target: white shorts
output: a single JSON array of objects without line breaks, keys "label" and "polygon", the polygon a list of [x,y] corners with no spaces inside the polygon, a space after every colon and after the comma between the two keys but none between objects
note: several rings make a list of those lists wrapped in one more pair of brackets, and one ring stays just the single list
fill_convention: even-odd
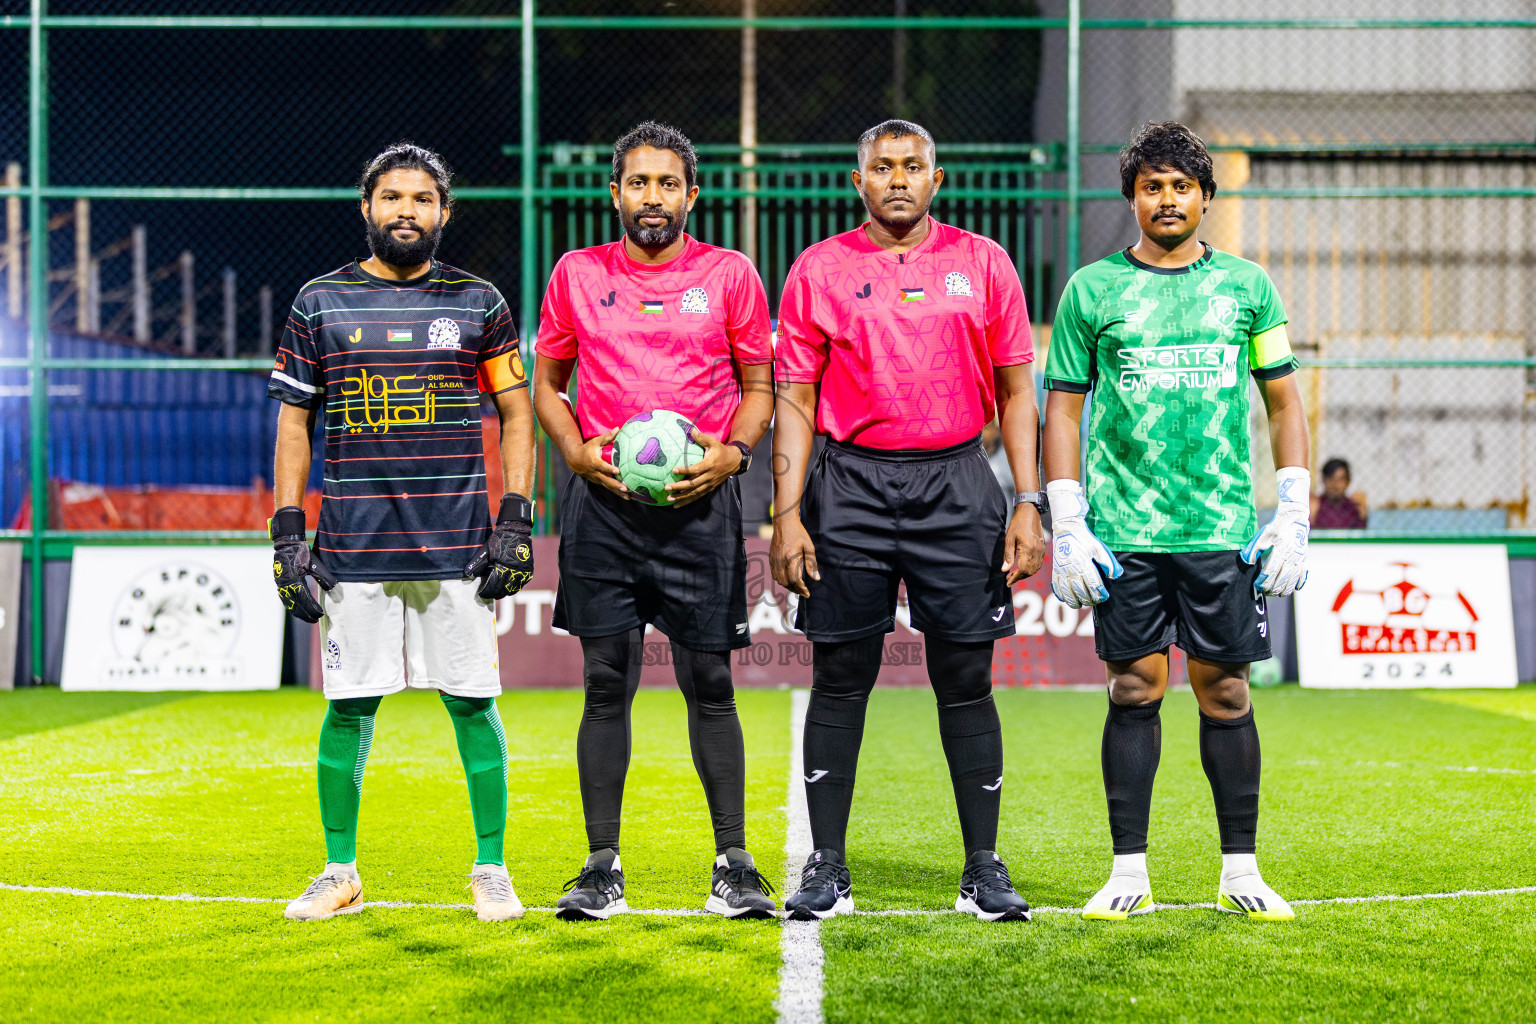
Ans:
[{"label": "white shorts", "polygon": [[437,689],[458,697],[497,697],[501,692],[494,604],[475,596],[479,580],[448,580],[340,583],[320,596],[325,613],[319,625],[324,696],[329,700],[381,696],[410,688]]}]

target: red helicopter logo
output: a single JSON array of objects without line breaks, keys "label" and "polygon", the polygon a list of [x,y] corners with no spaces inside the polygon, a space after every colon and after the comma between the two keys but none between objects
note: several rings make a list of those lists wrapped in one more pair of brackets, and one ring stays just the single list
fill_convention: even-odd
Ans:
[{"label": "red helicopter logo", "polygon": [[1364,655],[1475,652],[1479,617],[1469,600],[1459,589],[1452,594],[1434,594],[1409,579],[1412,563],[1394,562],[1401,571],[1401,580],[1377,591],[1357,587],[1353,578],[1345,583],[1332,604],[1332,610],[1340,619],[1342,653]]}]

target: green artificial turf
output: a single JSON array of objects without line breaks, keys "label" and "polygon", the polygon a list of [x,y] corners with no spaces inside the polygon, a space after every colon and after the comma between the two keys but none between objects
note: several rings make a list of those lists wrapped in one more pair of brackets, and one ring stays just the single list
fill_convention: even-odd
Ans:
[{"label": "green artificial turf", "polygon": [[[323,863],[312,766],[323,701],[309,692],[159,696],[0,692],[0,882],[122,892],[258,897],[274,903],[172,902],[0,890],[0,1021],[290,1020],[773,1021],[779,959],[778,924],[642,915],[576,926],[534,909],[523,921],[487,926],[462,909],[376,907],[328,922],[287,923],[280,909]],[[1521,1020],[1536,1001],[1529,951],[1536,946],[1536,894],[1299,906],[1296,923],[1258,924],[1207,909],[1175,907],[1123,923],[1084,922],[1071,913],[1039,913],[1031,924],[987,925],[951,913],[962,850],[930,692],[878,690],[871,704],[848,845],[860,910],[927,910],[927,915],[842,917],[822,926],[828,1024],[869,1021],[1114,1020]],[[1287,686],[1253,695],[1266,758],[1258,858],[1268,881],[1291,900],[1536,886],[1536,690],[1420,693],[1298,690]],[[1110,862],[1097,750],[1105,706],[1102,693],[999,691],[1007,754],[1000,847],[1022,892],[1038,907],[1077,908],[1102,882]],[[367,900],[462,904],[475,842],[450,723],[435,694],[401,694],[383,702],[364,788],[359,855]],[[689,755],[682,699],[673,691],[643,691],[637,700],[623,848],[630,903],[637,908],[700,908],[707,893],[711,845],[706,807]],[[508,864],[525,904],[549,908],[586,853],[572,747],[582,699],[574,692],[518,692],[500,699],[511,754]],[[1165,701],[1163,758],[1154,800],[1149,863],[1159,903],[1211,902],[1221,864],[1209,791],[1198,761],[1196,707],[1186,691]],[[748,751],[748,841],[775,882],[782,875],[790,700],[783,690],[739,694]]]}]

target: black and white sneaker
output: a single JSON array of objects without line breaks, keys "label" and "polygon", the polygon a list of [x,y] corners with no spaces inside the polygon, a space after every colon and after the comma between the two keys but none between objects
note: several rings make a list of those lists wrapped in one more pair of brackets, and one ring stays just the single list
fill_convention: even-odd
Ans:
[{"label": "black and white sneaker", "polygon": [[726,864],[722,865],[717,862],[713,870],[711,893],[704,906],[707,911],[729,918],[760,919],[776,917],[777,904],[770,897],[774,887],[757,870],[750,854],[739,848],[730,848],[725,852]]},{"label": "black and white sneaker", "polygon": [[968,857],[963,873],[955,908],[959,912],[974,914],[978,919],[985,921],[1013,920],[1026,921],[1031,919],[1030,904],[1013,888],[1006,865],[996,853],[989,851],[978,851]]},{"label": "black and white sneaker", "polygon": [[785,909],[787,919],[802,921],[822,920],[838,914],[850,914],[855,909],[851,895],[851,878],[842,856],[832,849],[821,849],[812,853],[803,868],[801,885],[797,891],[786,900]]},{"label": "black and white sneaker", "polygon": [[618,865],[618,854],[610,848],[590,854],[577,877],[567,882],[564,887],[566,893],[556,903],[556,917],[565,920],[605,920],[615,914],[626,913],[629,909],[624,898],[624,876]]}]

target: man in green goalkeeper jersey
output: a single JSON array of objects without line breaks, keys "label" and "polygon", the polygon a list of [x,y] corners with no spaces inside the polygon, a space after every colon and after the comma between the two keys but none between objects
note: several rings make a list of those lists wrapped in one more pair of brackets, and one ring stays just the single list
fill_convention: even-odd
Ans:
[{"label": "man in green goalkeeper jersey", "polygon": [[[1200,708],[1200,756],[1214,796],[1223,859],[1217,906],[1262,921],[1292,919],[1292,908],[1263,881],[1254,858],[1261,754],[1247,684],[1250,663],[1271,657],[1265,597],[1291,594],[1304,583],[1309,511],[1308,437],[1280,300],[1263,268],[1200,242],[1197,229],[1216,191],[1211,160],[1202,141],[1181,124],[1145,124],[1120,155],[1122,189],[1141,228],[1138,243],[1075,272],[1058,307],[1046,365],[1045,470],[1053,524],[1052,589],[1069,607],[1093,606],[1097,652],[1107,665],[1110,700],[1101,753],[1115,859],[1110,879],[1083,911],[1086,918],[1119,920],[1154,909],[1146,863],[1148,816],[1161,742],[1159,709],[1168,681],[1168,649],[1175,643],[1188,654],[1189,678]],[[1274,520],[1260,532],[1253,502],[1249,437],[1249,377],[1255,379],[1268,415],[1280,499]],[[1093,393],[1085,487],[1079,480],[1081,414],[1089,391]]]}]

